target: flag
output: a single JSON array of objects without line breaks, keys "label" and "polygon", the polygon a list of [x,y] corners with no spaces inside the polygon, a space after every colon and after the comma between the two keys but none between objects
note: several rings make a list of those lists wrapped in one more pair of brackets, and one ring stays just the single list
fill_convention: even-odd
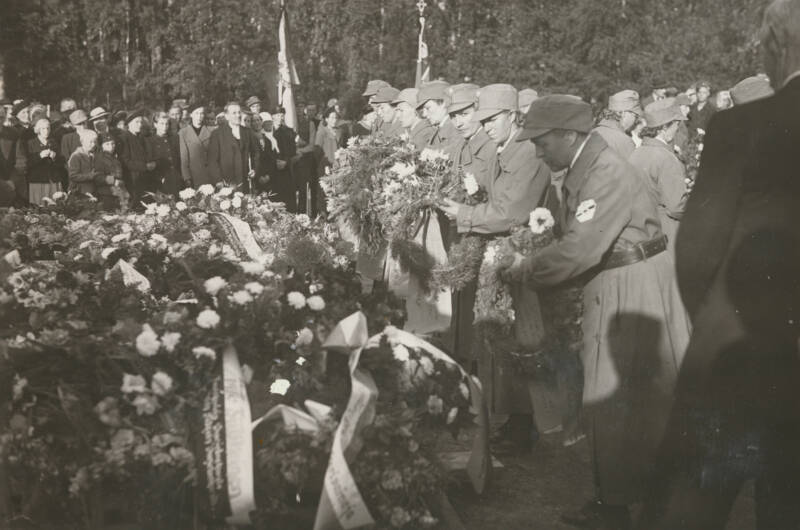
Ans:
[{"label": "flag", "polygon": [[419,88],[421,84],[430,81],[430,66],[428,58],[428,50],[427,45],[424,40],[424,36],[425,20],[424,16],[420,16],[420,28],[418,44],[418,53],[415,84],[415,88]]},{"label": "flag", "polygon": [[281,11],[279,27],[278,77],[278,104],[285,109],[285,122],[288,127],[296,130],[297,126],[297,115],[293,93],[293,85],[299,84],[299,81],[289,47],[289,23],[285,0],[281,0]]}]

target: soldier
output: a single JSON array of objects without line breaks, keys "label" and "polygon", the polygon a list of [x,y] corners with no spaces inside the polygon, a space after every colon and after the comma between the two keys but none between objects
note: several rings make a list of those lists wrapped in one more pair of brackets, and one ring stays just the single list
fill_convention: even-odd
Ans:
[{"label": "soldier", "polygon": [[[388,83],[382,80],[370,80],[362,96],[367,97],[369,106],[371,107],[377,116],[376,107],[377,105],[373,102],[375,96],[380,88],[390,86]],[[371,132],[377,131],[382,126],[382,121],[379,116],[378,118],[372,121]]]},{"label": "soldier", "polygon": [[637,117],[642,115],[642,110],[639,101],[639,94],[632,90],[624,90],[609,97],[608,106],[601,114],[601,118],[595,130],[605,141],[607,145],[623,158],[627,160],[636,148],[634,142],[628,133],[636,124]]},{"label": "soldier", "polygon": [[463,137],[455,128],[448,115],[447,108],[449,102],[447,90],[450,85],[443,81],[432,81],[422,85],[418,94],[418,109],[427,121],[435,128],[435,132],[429,144],[430,147],[446,151],[455,144],[459,144]]},{"label": "soldier", "polygon": [[[459,233],[504,234],[513,226],[527,222],[530,213],[540,202],[550,183],[550,171],[537,157],[532,145],[515,141],[521,131],[517,123],[518,93],[512,85],[494,84],[481,88],[478,93],[478,108],[473,117],[479,122],[497,147],[488,163],[485,180],[489,199],[487,203],[470,206],[447,199],[440,208],[450,219],[455,220]],[[533,420],[527,381],[504,356],[493,356],[490,352],[481,356],[478,362],[479,373],[484,386],[485,395],[490,396],[490,412],[499,416],[509,416],[506,422],[496,433],[494,440],[499,449],[509,451],[529,451],[538,435]],[[532,337],[526,317],[538,313],[538,300],[533,292],[530,297],[520,289],[512,293],[517,318],[514,325],[516,338],[523,346],[534,348],[539,337]]]},{"label": "soldier", "polygon": [[414,144],[417,149],[420,150],[427,146],[435,131],[428,121],[421,118],[417,112],[417,98],[418,90],[415,88],[408,88],[401,91],[393,102],[396,106],[396,112],[398,116],[400,124],[409,136],[409,141]]},{"label": "soldier", "polygon": [[403,132],[403,128],[396,114],[396,107],[393,103],[399,94],[399,90],[390,86],[385,86],[380,88],[376,94],[372,98],[372,102],[381,121],[381,125],[374,133],[380,135],[386,138],[398,138]]},{"label": "soldier", "polygon": [[760,42],[764,49],[765,68],[776,94],[713,115],[706,135],[702,163],[679,230],[676,248],[678,284],[694,327],[681,371],[668,431],[661,444],[658,473],[653,482],[656,495],[646,506],[640,529],[720,530],[726,526],[732,506],[746,481],[754,480],[757,529],[786,530],[800,528],[800,410],[797,397],[800,386],[800,359],[797,340],[800,335],[800,224],[796,221],[800,205],[798,142],[800,130],[800,0],[777,0],[766,8]]},{"label": "soldier", "polygon": [[672,399],[673,386],[689,334],[689,325],[675,286],[673,259],[666,251],[666,239],[661,230],[655,203],[644,180],[629,163],[613,152],[599,134],[589,134],[592,126],[592,106],[571,96],[557,95],[542,97],[533,103],[517,141],[533,141],[538,156],[554,171],[568,170],[564,181],[563,200],[557,216],[561,237],[548,247],[526,258],[518,254],[504,275],[509,281],[520,282],[526,289],[541,290],[570,281],[585,281],[582,358],[584,374],[583,411],[589,430],[597,497],[577,512],[563,514],[561,519],[570,524],[595,528],[628,528],[630,524],[629,505],[640,500],[656,446],[663,433]]}]

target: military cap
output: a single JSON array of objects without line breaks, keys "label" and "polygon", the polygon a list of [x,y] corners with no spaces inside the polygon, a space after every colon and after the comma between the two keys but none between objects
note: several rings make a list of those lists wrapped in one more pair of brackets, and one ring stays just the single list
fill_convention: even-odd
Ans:
[{"label": "military cap", "polygon": [[392,103],[397,104],[404,102],[415,108],[417,107],[417,101],[418,89],[414,88],[407,88],[402,90],[401,90],[395,99]]},{"label": "military cap", "polygon": [[390,85],[382,80],[370,80],[367,85],[366,89],[362,95],[367,97],[375,95],[381,87],[388,86]]},{"label": "military cap", "polygon": [[125,120],[126,125],[128,124],[132,121],[137,118],[144,117],[144,111],[141,109],[136,109],[128,114]]},{"label": "military cap", "polygon": [[256,96],[251,96],[246,100],[245,104],[248,108],[249,107],[255,104],[260,104],[261,100]]},{"label": "military cap", "polygon": [[393,87],[387,85],[379,89],[372,99],[372,103],[392,103],[397,97],[400,91]]},{"label": "military cap", "polygon": [[519,91],[518,98],[518,105],[521,110],[534,102],[539,97],[537,91],[530,88],[526,88]]},{"label": "military cap", "polygon": [[78,125],[87,122],[88,118],[85,112],[81,109],[77,109],[72,111],[69,116],[69,120],[72,125]]},{"label": "military cap", "polygon": [[428,100],[443,100],[447,106],[449,103],[449,96],[447,93],[447,89],[451,86],[447,82],[439,80],[435,80],[423,84],[419,89],[417,97],[417,108],[421,108]]},{"label": "military cap", "polygon": [[109,114],[103,107],[95,107],[90,111],[89,116],[89,122],[93,122],[97,120],[104,119],[108,118]]},{"label": "military cap", "polygon": [[644,118],[648,127],[654,128],[663,126],[677,120],[684,121],[687,119],[676,103],[675,98],[667,98],[650,103],[646,106],[644,112]]},{"label": "military cap", "polygon": [[745,79],[736,84],[730,91],[731,96],[735,105],[739,105],[768,97],[774,94],[774,91],[770,85],[768,79],[763,76],[753,76]]},{"label": "military cap", "polygon": [[478,92],[478,108],[473,119],[476,121],[483,121],[503,111],[518,111],[518,93],[515,87],[508,84],[493,84],[481,88]]},{"label": "military cap", "polygon": [[525,116],[522,130],[517,137],[517,142],[536,138],[556,129],[563,129],[586,133],[590,132],[593,126],[592,106],[574,95],[547,95],[534,101]]},{"label": "military cap", "polygon": [[447,90],[450,99],[450,103],[447,109],[448,113],[452,113],[460,111],[477,104],[477,95],[479,88],[477,85],[469,83],[451,85]]},{"label": "military cap", "polygon": [[608,110],[616,112],[628,111],[633,112],[638,115],[642,115],[642,110],[640,102],[640,98],[638,92],[631,90],[623,90],[610,96],[608,103]]}]

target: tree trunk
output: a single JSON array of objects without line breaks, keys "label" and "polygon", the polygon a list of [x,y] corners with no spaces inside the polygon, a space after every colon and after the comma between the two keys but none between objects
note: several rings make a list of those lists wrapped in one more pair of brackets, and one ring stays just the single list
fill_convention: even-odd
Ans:
[{"label": "tree trunk", "polygon": [[5,64],[4,55],[0,52],[0,99],[5,99],[5,87],[4,80]]}]

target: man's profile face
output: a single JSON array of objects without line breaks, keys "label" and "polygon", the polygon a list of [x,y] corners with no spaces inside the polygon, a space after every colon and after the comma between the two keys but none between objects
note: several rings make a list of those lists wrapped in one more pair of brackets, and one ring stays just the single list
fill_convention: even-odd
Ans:
[{"label": "man's profile face", "polygon": [[416,116],[417,116],[416,111],[411,105],[406,102],[402,102],[398,104],[396,112],[399,117],[400,123],[402,127],[406,128],[410,128],[413,126]]},{"label": "man's profile face", "polygon": [[503,111],[488,118],[482,122],[482,124],[489,137],[499,146],[504,144],[508,139],[510,135],[513,121],[513,114],[508,111]]},{"label": "man's profile face", "polygon": [[437,126],[444,120],[447,115],[446,109],[444,102],[435,100],[427,100],[423,106],[423,115],[432,125]]},{"label": "man's profile face", "polygon": [[469,138],[475,133],[480,126],[480,124],[472,120],[475,113],[475,105],[470,105],[469,107],[452,113],[450,116],[456,129],[461,133],[464,138]]},{"label": "man's profile face", "polygon": [[565,133],[553,130],[546,133],[531,140],[536,147],[536,151],[537,157],[543,161],[554,172],[560,171],[567,168],[571,162],[572,155],[571,148],[575,138],[575,134]]},{"label": "man's profile face", "polygon": [[392,122],[394,118],[395,114],[395,108],[389,103],[380,103],[378,106],[378,113],[381,117],[384,122]]}]

